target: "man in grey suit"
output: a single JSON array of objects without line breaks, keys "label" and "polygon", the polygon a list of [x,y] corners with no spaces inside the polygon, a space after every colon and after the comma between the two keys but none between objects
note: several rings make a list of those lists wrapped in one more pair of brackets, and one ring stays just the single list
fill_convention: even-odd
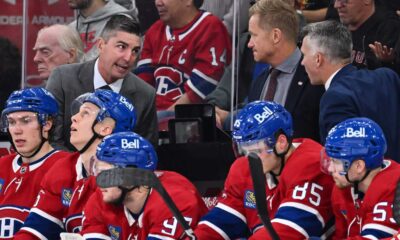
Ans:
[{"label": "man in grey suit", "polygon": [[73,149],[69,142],[71,119],[71,104],[74,99],[80,95],[87,92],[93,92],[96,88],[109,89],[119,93],[132,101],[135,107],[137,115],[137,123],[134,131],[148,139],[156,146],[158,138],[158,130],[155,103],[155,89],[130,72],[138,55],[140,48],[140,31],[138,23],[126,16],[116,15],[111,18],[106,25],[102,34],[98,42],[99,55],[98,59],[86,63],[64,65],[54,69],[48,80],[46,88],[53,93],[57,100],[60,108],[59,121],[54,134],[55,143]]}]

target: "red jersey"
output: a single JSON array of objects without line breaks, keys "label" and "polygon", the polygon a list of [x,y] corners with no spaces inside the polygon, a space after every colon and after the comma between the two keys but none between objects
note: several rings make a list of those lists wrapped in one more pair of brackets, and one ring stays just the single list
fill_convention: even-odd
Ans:
[{"label": "red jersey", "polygon": [[20,229],[28,215],[32,206],[35,202],[40,189],[40,182],[44,174],[61,158],[68,156],[67,152],[53,150],[51,151],[41,158],[31,163],[23,163],[20,155],[13,154],[5,156],[0,159],[1,164],[0,173],[0,239],[11,239],[18,230]]},{"label": "red jersey", "polygon": [[[157,191],[152,189],[140,214],[134,216],[125,206],[117,206],[112,204],[104,203],[102,199],[102,194],[99,190],[90,198],[84,210],[84,216],[83,228],[81,233],[85,239],[110,239],[131,240],[160,239],[179,239],[183,237],[184,230],[179,224]],[[185,178],[178,173],[165,171],[156,172],[160,181],[179,209],[192,228],[196,226],[201,216],[206,213],[207,209],[196,188]]]},{"label": "red jersey", "polygon": [[332,203],[335,216],[336,226],[336,230],[334,235],[334,239],[378,239],[390,237],[397,233],[398,227],[392,216],[392,208],[396,185],[400,175],[400,165],[394,161],[388,160],[384,160],[384,167],[373,179],[367,191],[362,199],[355,199],[352,187],[341,189],[335,186],[332,193]]},{"label": "red jersey", "polygon": [[[333,224],[330,196],[332,190],[333,182],[330,176],[323,174],[320,170],[320,157],[321,145],[309,139],[300,139],[301,143],[288,158],[281,173],[278,184],[274,181],[271,174],[266,174],[266,202],[272,224],[281,239],[307,239],[312,236],[323,236]],[[225,183],[224,190],[217,205],[202,219],[194,233],[199,239],[235,239],[252,235],[251,239],[270,239],[257,214],[254,191],[247,158],[243,157],[236,160],[232,165]]]},{"label": "red jersey", "polygon": [[228,32],[222,22],[216,17],[207,12],[201,11],[190,23],[183,27],[178,29],[173,29],[166,25],[160,20],[153,24],[147,32],[145,38],[144,44],[138,66],[135,72],[141,78],[156,88],[156,102],[157,110],[164,110],[173,105],[185,92],[192,103],[199,103],[210,93],[214,90],[224,71],[225,66],[231,63],[231,43]]},{"label": "red jersey", "polygon": [[37,202],[28,217],[20,232],[14,238],[23,240],[28,239],[59,239],[59,234],[66,231],[71,232],[78,232],[81,230],[82,216],[82,212],[84,205],[96,188],[95,178],[87,178],[79,153],[74,153],[58,162],[50,170],[45,176],[41,184],[41,188]]}]

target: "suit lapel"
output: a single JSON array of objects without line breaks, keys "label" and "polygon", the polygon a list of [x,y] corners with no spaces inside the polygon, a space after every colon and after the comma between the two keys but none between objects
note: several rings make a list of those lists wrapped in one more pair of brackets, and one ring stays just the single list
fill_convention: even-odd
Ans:
[{"label": "suit lapel", "polygon": [[308,77],[303,66],[299,63],[290,85],[285,104],[285,108],[290,112],[293,112],[298,101],[298,98],[303,94],[301,94],[304,89],[309,82]]},{"label": "suit lapel", "polygon": [[92,61],[90,61],[83,64],[79,71],[78,75],[78,79],[85,92],[93,92],[94,90],[94,67],[96,59]]},{"label": "suit lapel", "polygon": [[121,95],[130,95],[135,92],[136,88],[135,81],[135,75],[132,73],[128,73],[125,77],[122,84],[120,92]]}]

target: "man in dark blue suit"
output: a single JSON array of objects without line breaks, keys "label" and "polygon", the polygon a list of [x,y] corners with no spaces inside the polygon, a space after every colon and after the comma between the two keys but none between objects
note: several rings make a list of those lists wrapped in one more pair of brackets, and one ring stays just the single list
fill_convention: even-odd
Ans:
[{"label": "man in dark blue suit", "polygon": [[[400,80],[397,74],[389,68],[382,68],[374,70],[358,70],[350,64],[352,45],[351,35],[347,28],[338,22],[326,21],[307,25],[303,30],[303,45],[301,49],[304,55],[302,62],[310,78],[311,83],[315,85],[324,85],[326,90],[321,99],[320,106],[320,114],[319,121],[321,140],[324,142],[329,130],[338,123],[346,119],[356,117],[367,117],[378,123],[383,130],[388,142],[388,150],[385,156],[400,162]],[[360,129],[356,129],[349,134],[364,134]]]}]

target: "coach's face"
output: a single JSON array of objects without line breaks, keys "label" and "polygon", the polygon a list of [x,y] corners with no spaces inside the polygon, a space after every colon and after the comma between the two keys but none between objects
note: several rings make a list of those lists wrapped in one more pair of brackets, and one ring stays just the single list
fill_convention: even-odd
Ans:
[{"label": "coach's face", "polygon": [[265,29],[260,26],[260,15],[256,14],[250,17],[249,24],[249,31],[251,37],[247,46],[252,49],[255,62],[260,62],[269,63],[274,54],[275,50],[274,49],[273,32]]},{"label": "coach's face", "polygon": [[114,35],[111,35],[109,39],[107,40],[100,38],[98,46],[99,52],[99,64],[98,62],[99,71],[105,81],[109,84],[125,77],[131,70],[137,58],[140,48],[140,39],[138,35],[120,31],[116,31]]},{"label": "coach's face", "polygon": [[318,54],[314,51],[313,51],[311,43],[308,37],[306,36],[303,40],[303,45],[302,43],[301,51],[303,55],[303,58],[301,64],[304,66],[309,78],[312,85],[322,85],[324,84],[320,76],[319,75],[320,72],[318,68],[320,64],[319,58]]}]

